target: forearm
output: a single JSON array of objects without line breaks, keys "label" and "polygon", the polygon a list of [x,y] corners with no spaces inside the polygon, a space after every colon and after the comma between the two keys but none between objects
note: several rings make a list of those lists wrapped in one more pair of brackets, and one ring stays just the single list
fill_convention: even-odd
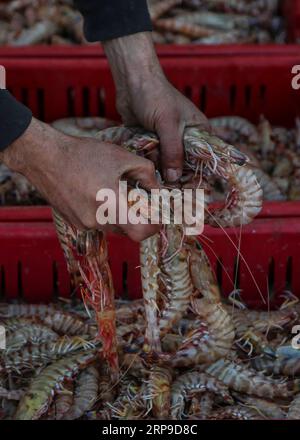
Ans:
[{"label": "forearm", "polygon": [[164,75],[157,57],[150,32],[144,32],[110,40],[103,43],[103,46],[109,62],[118,92],[126,86],[135,87],[137,91],[148,79],[159,76],[163,79]]}]

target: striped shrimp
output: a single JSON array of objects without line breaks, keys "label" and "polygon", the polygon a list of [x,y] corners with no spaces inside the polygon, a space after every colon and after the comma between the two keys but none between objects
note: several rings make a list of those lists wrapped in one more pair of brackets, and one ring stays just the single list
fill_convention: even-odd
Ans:
[{"label": "striped shrimp", "polygon": [[193,300],[193,307],[195,312],[201,321],[201,325],[187,334],[184,338],[182,344],[178,349],[172,360],[172,365],[176,367],[184,367],[196,365],[202,363],[206,363],[213,362],[222,357],[226,356],[232,347],[234,340],[234,331],[230,316],[224,309],[221,303],[217,304],[213,304],[205,298]]},{"label": "striped shrimp", "polygon": [[292,420],[299,420],[300,418],[300,394],[297,394],[296,396],[290,405],[286,418]]},{"label": "striped shrimp", "polygon": [[47,341],[54,341],[59,338],[58,334],[49,328],[43,325],[37,324],[33,324],[26,327],[22,327],[14,332],[8,335],[6,339],[6,347],[7,345],[6,353],[9,353],[13,351],[20,350],[24,345],[29,344],[37,345]]},{"label": "striped shrimp", "polygon": [[235,391],[267,399],[274,399],[278,397],[285,398],[292,396],[299,388],[299,381],[281,381],[268,378],[261,373],[247,367],[225,359],[221,359],[211,365],[206,369],[206,373],[220,380],[231,389]]},{"label": "striped shrimp", "polygon": [[50,305],[40,304],[24,304],[0,304],[0,318],[14,318],[12,317],[22,318],[37,317],[42,318],[49,314],[53,313],[57,310],[54,306]]},{"label": "striped shrimp", "polygon": [[184,414],[185,401],[193,394],[204,393],[209,392],[219,396],[227,403],[233,403],[233,400],[229,393],[227,386],[220,381],[204,373],[194,372],[190,372],[180,376],[180,377],[176,379],[171,388],[171,415],[172,419],[181,419]]},{"label": "striped shrimp", "polygon": [[20,374],[24,371],[30,371],[47,364],[52,361],[58,360],[60,358],[67,355],[85,350],[95,349],[99,343],[98,341],[89,341],[77,336],[71,337],[65,336],[49,343],[48,341],[38,345],[30,345],[22,348],[22,350],[10,353],[6,353],[0,360],[0,373],[3,372],[9,373],[16,372]]},{"label": "striped shrimp", "polygon": [[99,373],[97,369],[92,365],[91,365],[80,373],[76,381],[75,387],[75,391],[73,404],[69,410],[64,416],[63,418],[67,420],[72,420],[77,419],[81,417],[88,411],[92,408],[97,399],[98,395],[99,377]]},{"label": "striped shrimp", "polygon": [[146,390],[147,395],[145,397],[148,402],[149,411],[151,410],[153,415],[155,418],[165,420],[169,418],[170,412],[170,404],[171,390],[172,376],[171,372],[169,368],[157,366],[153,366],[150,370]]},{"label": "striped shrimp", "polygon": [[65,414],[69,411],[73,404],[74,388],[74,382],[69,380],[65,380],[62,385],[62,389],[56,392],[54,399],[50,407],[46,418],[52,420],[60,420],[64,418]]},{"label": "striped shrimp", "polygon": [[300,377],[300,358],[272,358],[265,356],[261,356],[259,357],[254,357],[251,361],[251,365],[254,369],[258,371],[262,371],[266,375],[279,375],[289,377]]},{"label": "striped shrimp", "polygon": [[286,416],[286,412],[275,402],[270,401],[236,393],[234,396],[238,401],[243,403],[246,407],[255,409],[257,411],[266,418],[271,419],[284,419]]},{"label": "striped shrimp", "polygon": [[245,310],[241,310],[235,309],[233,314],[232,311],[232,306],[224,305],[227,311],[232,313],[232,319],[233,319],[237,336],[240,337],[249,330],[262,333],[267,333],[273,330],[279,329],[288,328],[293,325],[297,318],[297,312],[292,309],[288,308],[283,310],[267,311]]},{"label": "striped shrimp", "polygon": [[[239,141],[243,140],[252,143],[257,144],[259,139],[257,128],[250,122],[246,119],[236,116],[228,116],[223,117],[219,117],[210,119],[209,121],[215,132],[218,136],[222,138],[225,136],[225,141]],[[236,132],[236,138],[233,137]]]},{"label": "striped shrimp", "polygon": [[62,335],[74,336],[87,335],[91,337],[95,337],[97,332],[96,327],[87,323],[79,317],[62,311],[57,311],[53,314],[50,314],[44,317],[42,321],[56,332]]},{"label": "striped shrimp", "polygon": [[193,283],[195,287],[202,295],[205,298],[210,302],[216,304],[221,302],[221,295],[219,287],[214,273],[209,260],[205,252],[196,238],[190,237],[186,240],[190,250],[190,255],[189,262],[191,275]]},{"label": "striped shrimp", "polygon": [[147,323],[146,329],[144,350],[147,352],[161,352],[160,333],[158,323],[158,315],[157,296],[159,288],[158,283],[158,277],[161,273],[159,265],[159,234],[157,234],[145,240],[141,243],[140,248],[141,272],[142,285],[146,319]]},{"label": "striped shrimp", "polygon": [[208,417],[209,420],[253,420],[268,419],[264,416],[254,408],[240,405],[235,405],[224,408],[221,408],[212,412]]},{"label": "striped shrimp", "polygon": [[228,195],[224,206],[207,213],[206,222],[212,226],[217,227],[230,227],[248,224],[260,212],[262,205],[262,191],[252,170],[243,165],[248,161],[247,157],[236,149],[222,141],[217,137],[194,128],[190,128],[185,130],[184,139],[187,166],[197,173],[202,170],[202,174],[218,176],[225,179],[231,187],[231,191]]},{"label": "striped shrimp", "polygon": [[59,388],[65,379],[71,378],[95,359],[95,352],[91,351],[66,357],[52,364],[44,369],[37,377],[33,378],[31,383],[24,396],[21,400],[14,416],[14,420],[37,420],[47,411],[54,395],[55,389]]},{"label": "striped shrimp", "polygon": [[182,232],[180,228],[174,225],[168,225],[166,228],[166,235],[168,246],[165,254],[162,258],[162,263],[161,267],[162,273],[161,278],[165,286],[164,301],[164,305],[159,320],[159,326],[162,337],[169,332],[174,324],[180,320],[187,309],[194,291],[189,270],[189,252],[182,244]]},{"label": "striped shrimp", "polygon": [[98,384],[99,394],[99,398],[98,400],[104,404],[107,403],[111,403],[114,401],[115,395],[115,389],[112,385],[108,365],[104,363],[100,363],[102,364],[99,367],[99,377]]},{"label": "striped shrimp", "polygon": [[193,420],[204,420],[208,418],[212,411],[214,403],[214,395],[211,393],[207,392],[202,395],[193,397],[189,411],[189,415],[188,419]]}]

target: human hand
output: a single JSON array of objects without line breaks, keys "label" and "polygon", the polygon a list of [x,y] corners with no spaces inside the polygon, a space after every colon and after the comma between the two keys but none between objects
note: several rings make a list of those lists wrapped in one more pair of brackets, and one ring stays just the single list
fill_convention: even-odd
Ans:
[{"label": "human hand", "polygon": [[125,125],[131,126],[140,125],[149,130],[156,132],[160,139],[161,149],[159,161],[165,181],[172,183],[181,178],[184,157],[183,140],[184,129],[188,126],[197,126],[209,131],[209,124],[205,116],[197,109],[195,105],[173,87],[166,78],[161,68],[155,52],[150,33],[141,33],[105,42],[104,47],[109,60],[117,90],[117,107]]},{"label": "human hand", "polygon": [[147,190],[158,188],[154,166],[151,161],[137,156],[116,145],[110,144],[87,138],[76,138],[60,133],[48,125],[33,119],[27,131],[3,152],[1,159],[9,168],[22,174],[34,185],[45,199],[62,215],[65,220],[79,229],[117,229],[128,235],[133,240],[140,241],[156,233],[160,227],[156,225],[143,225],[119,224],[102,227],[97,223],[96,214],[99,204],[96,200],[96,195],[100,189],[112,189],[116,196],[116,206],[119,207],[119,182],[121,178],[139,183],[141,187]]}]

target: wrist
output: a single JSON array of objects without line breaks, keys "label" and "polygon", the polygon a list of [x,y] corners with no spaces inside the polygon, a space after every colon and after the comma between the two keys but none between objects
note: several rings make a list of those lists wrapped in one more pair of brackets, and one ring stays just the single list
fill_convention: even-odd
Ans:
[{"label": "wrist", "polygon": [[13,171],[19,172],[27,177],[33,169],[49,165],[49,159],[54,156],[58,148],[57,137],[57,132],[52,127],[33,118],[31,123],[26,131],[5,150],[2,154],[1,159],[4,164]]},{"label": "wrist", "polygon": [[137,87],[145,82],[149,78],[158,77],[165,78],[162,70],[153,44],[152,37],[150,32],[143,32],[107,41],[103,44],[112,72],[117,89],[121,89],[125,87]]}]

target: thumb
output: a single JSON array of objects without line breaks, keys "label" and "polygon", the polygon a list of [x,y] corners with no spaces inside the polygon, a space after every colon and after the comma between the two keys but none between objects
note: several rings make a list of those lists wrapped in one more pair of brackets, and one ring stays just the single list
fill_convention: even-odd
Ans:
[{"label": "thumb", "polygon": [[161,163],[163,175],[165,180],[170,183],[174,183],[180,179],[182,175],[184,156],[183,136],[184,130],[184,126],[182,126],[174,120],[173,122],[162,123],[157,129],[157,133],[160,139],[161,147]]}]

